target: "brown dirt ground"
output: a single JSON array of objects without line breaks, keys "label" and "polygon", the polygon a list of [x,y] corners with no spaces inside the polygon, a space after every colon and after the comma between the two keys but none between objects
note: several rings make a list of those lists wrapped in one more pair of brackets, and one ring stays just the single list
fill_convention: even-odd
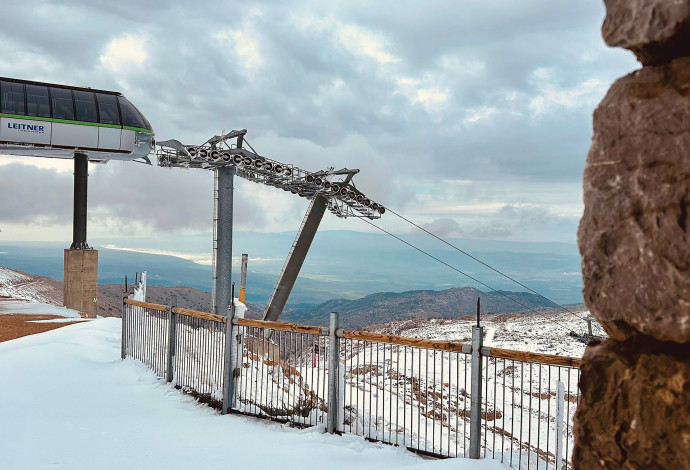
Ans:
[{"label": "brown dirt ground", "polygon": [[38,320],[46,320],[60,318],[64,317],[52,315],[33,315],[11,314],[4,314],[0,316],[0,342],[6,341],[33,334],[40,333],[73,324],[75,322],[55,323],[31,323],[31,321]]}]

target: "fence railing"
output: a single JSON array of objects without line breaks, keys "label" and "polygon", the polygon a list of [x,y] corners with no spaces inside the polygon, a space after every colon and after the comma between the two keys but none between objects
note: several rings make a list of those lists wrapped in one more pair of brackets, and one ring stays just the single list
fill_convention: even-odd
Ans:
[{"label": "fence railing", "polygon": [[[410,338],[329,328],[236,318],[228,326],[226,317],[176,307],[173,302],[167,306],[124,299],[122,357],[133,357],[148,365],[158,376],[222,409],[307,426],[326,424],[335,431],[354,434],[439,457],[490,457],[520,469],[571,469],[573,416],[579,399],[579,359],[449,342]],[[479,370],[472,370],[472,351],[478,355]],[[223,386],[230,387],[224,403]],[[473,375],[481,380],[473,387]]]}]

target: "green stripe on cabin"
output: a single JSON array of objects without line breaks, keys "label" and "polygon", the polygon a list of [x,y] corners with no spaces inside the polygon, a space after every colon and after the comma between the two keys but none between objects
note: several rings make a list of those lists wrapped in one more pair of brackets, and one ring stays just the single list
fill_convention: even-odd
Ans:
[{"label": "green stripe on cabin", "polygon": [[79,121],[68,120],[44,117],[30,116],[19,115],[0,113],[0,117],[5,117],[9,118],[30,120],[52,122],[70,124],[89,126],[130,130],[142,132],[149,134],[153,134],[153,131],[146,129],[136,127],[115,125],[109,124]]}]

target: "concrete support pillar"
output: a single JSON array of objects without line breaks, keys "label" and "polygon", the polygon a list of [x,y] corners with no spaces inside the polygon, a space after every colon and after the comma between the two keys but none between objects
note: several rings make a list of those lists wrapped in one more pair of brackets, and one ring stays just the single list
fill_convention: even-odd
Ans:
[{"label": "concrete support pillar", "polygon": [[86,250],[82,250],[64,249],[64,255],[63,302],[65,307],[79,311],[82,316],[89,318],[95,318],[97,314],[98,308],[97,300],[98,294],[98,251],[90,249]]},{"label": "concrete support pillar", "polygon": [[63,296],[63,306],[79,311],[83,317],[95,318],[97,314],[98,280],[98,251],[90,249],[87,243],[87,200],[88,178],[88,157],[81,153],[75,153],[74,160],[74,189],[73,212],[73,239],[70,249],[64,251]]}]

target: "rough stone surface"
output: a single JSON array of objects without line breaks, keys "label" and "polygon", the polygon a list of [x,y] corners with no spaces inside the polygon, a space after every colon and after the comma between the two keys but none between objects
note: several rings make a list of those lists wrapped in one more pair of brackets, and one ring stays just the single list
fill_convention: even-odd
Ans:
[{"label": "rough stone surface", "polygon": [[681,58],[663,66],[644,68],[618,80],[594,113],[594,134],[584,174],[584,194],[585,210],[577,233],[581,253],[585,303],[612,338],[622,341],[639,332],[661,341],[690,342],[690,154],[690,58]]},{"label": "rough stone surface", "polygon": [[690,1],[686,0],[604,0],[607,12],[602,28],[602,34],[607,45],[631,50],[644,65],[659,65],[679,57],[690,56]]},{"label": "rough stone surface", "polygon": [[690,468],[690,421],[687,414],[690,409],[690,349],[681,345],[671,348],[667,344],[656,344],[645,338],[637,338],[626,343],[611,341],[587,348],[583,361],[580,385],[581,397],[575,417],[575,442],[573,458],[574,470],[618,469],[677,470]]}]

